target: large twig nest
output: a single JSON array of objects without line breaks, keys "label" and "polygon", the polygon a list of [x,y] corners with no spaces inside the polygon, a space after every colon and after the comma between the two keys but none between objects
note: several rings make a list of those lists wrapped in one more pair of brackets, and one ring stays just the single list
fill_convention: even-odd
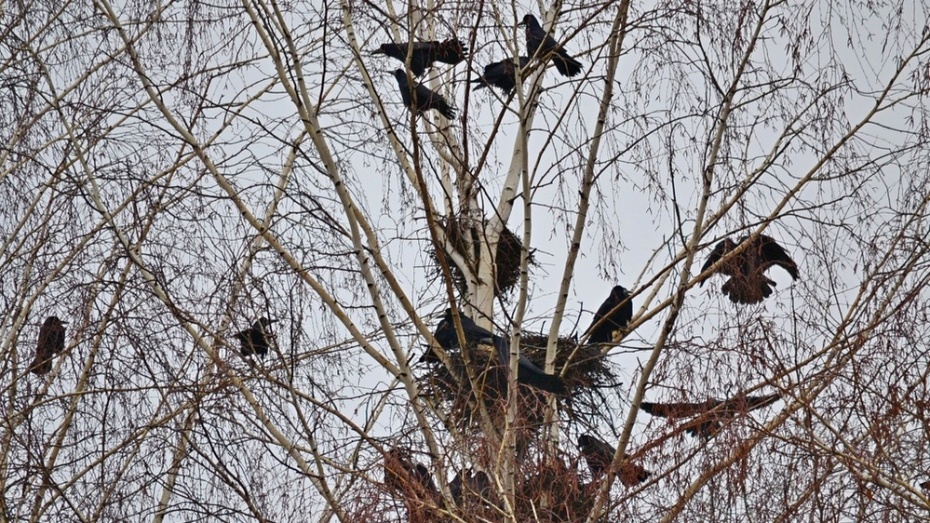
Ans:
[{"label": "large twig nest", "polygon": [[[446,233],[448,240],[457,255],[465,259],[473,271],[477,268],[481,242],[485,239],[488,220],[477,221],[466,217],[450,219],[441,216],[438,221]],[[499,295],[504,296],[519,283],[521,261],[522,241],[505,226],[498,241],[495,264],[495,286]],[[465,272],[446,253],[454,281],[459,290],[464,293],[466,289]],[[438,266],[439,260],[434,250],[431,256]],[[533,264],[532,253],[529,253],[529,264]]]},{"label": "large twig nest", "polygon": [[[451,362],[451,368],[443,364],[435,357],[426,357],[427,369],[420,377],[424,392],[445,405],[449,418],[460,428],[479,429],[479,415],[476,409],[482,405],[494,420],[503,420],[506,413],[507,369],[499,363],[498,357],[491,347],[479,345],[468,348],[471,373],[475,382],[470,381],[464,355],[458,350],[448,352]],[[613,365],[603,357],[596,346],[578,346],[576,340],[565,336],[557,340],[556,370],[560,371],[571,356],[571,364],[562,376],[568,391],[566,395],[556,397],[563,408],[564,417],[571,421],[580,421],[591,426],[611,420],[601,419],[608,411],[602,408],[604,399],[600,389],[619,385]],[[519,410],[527,429],[532,432],[541,427],[544,419],[548,395],[530,386],[521,385],[521,406]],[[525,333],[521,340],[521,353],[542,369],[545,365],[545,348],[549,336],[539,333]]]}]

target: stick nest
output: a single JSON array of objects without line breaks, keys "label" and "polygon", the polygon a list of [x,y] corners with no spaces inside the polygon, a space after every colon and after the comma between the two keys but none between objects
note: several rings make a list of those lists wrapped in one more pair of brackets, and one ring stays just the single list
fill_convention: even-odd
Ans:
[{"label": "stick nest", "polygon": [[[466,260],[470,267],[470,272],[477,273],[481,242],[485,238],[488,221],[484,219],[480,222],[464,217],[457,218],[439,217],[439,222],[456,254]],[[495,262],[495,286],[500,296],[506,296],[519,282],[523,241],[505,226],[498,241]],[[455,285],[461,293],[466,293],[466,273],[448,256],[452,253],[446,252],[447,258]],[[436,272],[441,275],[439,260],[435,248],[431,252],[431,257],[436,265]],[[529,252],[528,265],[534,265],[533,255]]]},{"label": "stick nest", "polygon": [[[449,419],[461,429],[480,429],[480,418],[478,408],[483,407],[494,422],[502,422],[506,416],[507,369],[500,365],[496,352],[489,346],[480,345],[467,348],[473,383],[470,379],[464,356],[461,351],[447,351],[451,364],[451,369],[442,363],[429,347],[424,358],[427,370],[419,376],[425,394],[435,399],[448,414]],[[579,421],[593,426],[610,421],[606,417],[609,410],[602,408],[606,400],[599,389],[620,385],[614,364],[601,356],[599,347],[591,345],[579,346],[574,338],[563,336],[558,339],[555,363],[556,372],[560,372],[570,357],[572,362],[562,376],[569,393],[563,396],[555,396],[568,421]],[[535,433],[543,424],[548,395],[532,387],[520,385],[520,414],[528,432]],[[524,333],[521,339],[521,353],[541,368],[545,368],[545,358],[548,336],[541,333]]]}]

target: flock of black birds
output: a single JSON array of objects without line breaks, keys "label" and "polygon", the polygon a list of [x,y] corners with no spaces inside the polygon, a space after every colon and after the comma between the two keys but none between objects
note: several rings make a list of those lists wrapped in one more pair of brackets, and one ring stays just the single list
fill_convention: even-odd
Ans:
[{"label": "flock of black birds", "polygon": [[[702,274],[718,264],[713,272],[702,277],[701,284],[715,272],[729,277],[721,289],[736,304],[758,303],[771,295],[775,282],[764,274],[770,267],[779,266],[787,270],[794,279],[800,277],[797,266],[784,249],[772,238],[763,235],[753,239],[744,236],[738,243],[726,238],[715,246],[702,268]],[[751,411],[771,405],[781,398],[780,393],[758,396],[740,394],[725,400],[710,399],[702,402],[641,403],[641,409],[652,416],[687,420],[679,430],[705,441],[717,435],[727,422]],[[472,351],[480,345],[493,347],[500,367],[509,368],[511,351],[508,340],[485,329],[463,314],[457,315],[461,333],[457,331],[453,310],[447,308],[434,333],[435,341],[445,352]],[[652,474],[625,454],[615,463],[616,449],[593,434],[582,434],[576,443],[581,456],[587,464],[593,479],[598,480],[610,469],[624,486],[631,487],[647,480]],[[630,291],[617,284],[596,311],[591,323],[582,336],[582,342],[589,344],[615,344],[617,332],[624,334],[634,316]],[[525,356],[519,353],[517,383],[560,396],[571,393],[559,375],[547,373]],[[416,483],[418,491],[437,492],[426,467],[406,460],[402,462],[407,478]],[[462,481],[472,481],[471,489],[486,498],[490,483],[483,471],[472,476],[470,470],[465,480],[458,477],[449,486],[453,492],[460,492]],[[432,363],[440,362],[431,346],[419,361]],[[386,483],[390,476],[386,459]]]},{"label": "flock of black birds", "polygon": [[[702,274],[721,261],[714,272],[729,277],[721,289],[735,304],[759,303],[772,294],[775,282],[764,275],[771,266],[781,266],[796,280],[799,276],[798,267],[782,247],[770,237],[762,235],[752,239],[745,237],[736,242],[728,238],[717,244],[702,267]],[[693,418],[682,427],[688,434],[706,439],[715,436],[727,421],[741,414],[770,405],[780,398],[778,393],[764,396],[739,395],[727,400],[709,400],[697,403],[664,403],[642,402],[640,408],[651,415],[670,418]],[[452,311],[448,309],[437,327],[434,338],[444,351],[471,350],[480,345],[494,347],[500,366],[509,367],[511,348],[508,340],[481,327],[466,315],[458,314],[462,337],[460,341]],[[382,44],[374,53],[386,55],[408,64],[413,77],[420,76],[436,62],[455,65],[467,59],[467,48],[457,38],[442,41]],[[408,454],[397,448],[386,453],[384,463],[385,483],[390,489],[402,492],[405,498],[437,498],[439,494],[427,467],[411,462]],[[633,462],[626,455],[614,465],[615,448],[593,435],[583,433],[578,440],[578,448],[593,477],[600,478],[613,464],[615,474],[624,486],[633,486],[646,480],[651,473]],[[626,330],[634,314],[630,292],[618,284],[597,310],[582,339],[589,344],[612,344],[616,332]],[[527,14],[520,23],[525,29],[528,56],[519,56],[519,69],[526,67],[532,59],[551,60],[560,74],[571,78],[582,71],[582,65],[568,54],[541,26],[533,15]],[[455,118],[455,109],[441,95],[418,83],[411,84],[406,70],[398,69],[394,73],[405,106],[418,112],[435,110],[448,119]],[[50,372],[55,355],[64,351],[66,322],[50,315],[40,328],[35,357],[28,370],[40,376]],[[518,357],[517,382],[558,396],[570,394],[560,375],[547,373],[521,353]],[[243,357],[266,357],[272,341],[271,324],[277,321],[261,317],[246,329],[235,333]],[[511,57],[485,66],[483,75],[473,81],[477,89],[493,85],[509,95],[516,86],[517,65]],[[464,471],[449,483],[450,491],[457,502],[465,489],[488,499],[492,484],[485,472]],[[431,348],[420,361],[439,361]]]},{"label": "flock of black birds", "polygon": [[[456,109],[443,96],[423,85],[411,80],[422,75],[436,62],[454,65],[466,60],[468,49],[457,37],[442,41],[384,43],[374,50],[372,54],[383,54],[409,65],[410,77],[403,68],[393,71],[405,106],[418,112],[435,110],[448,119],[455,119]],[[533,58],[543,61],[551,60],[560,74],[570,78],[581,73],[582,65],[565,51],[551,35],[544,30],[533,14],[527,14],[518,25],[525,26],[526,47],[528,56],[519,56],[519,69],[513,57],[486,65],[483,74],[471,82],[479,84],[474,89],[490,86],[499,88],[507,95],[511,94],[517,83],[517,71],[527,66]]]}]

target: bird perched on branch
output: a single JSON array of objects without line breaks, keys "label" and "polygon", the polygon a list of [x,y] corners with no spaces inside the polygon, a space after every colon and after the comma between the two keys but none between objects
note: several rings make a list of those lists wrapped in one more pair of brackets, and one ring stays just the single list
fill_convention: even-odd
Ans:
[{"label": "bird perched on branch", "polygon": [[717,244],[700,271],[705,271],[732,251],[745,245],[742,251],[724,262],[717,271],[730,277],[723,285],[722,290],[735,303],[748,304],[759,303],[771,295],[776,282],[763,275],[769,268],[776,265],[782,267],[796,280],[799,276],[798,267],[782,247],[772,237],[761,235],[754,240],[749,241],[749,236],[742,238],[738,244],[727,238]]},{"label": "bird perched on branch", "polygon": [[663,403],[641,402],[641,409],[654,416],[673,418],[695,417],[682,428],[693,437],[700,437],[706,440],[715,436],[720,430],[724,423],[740,415],[772,404],[781,398],[779,393],[763,396],[750,396],[740,395],[728,400],[719,400],[713,399],[697,403]]},{"label": "bird perched on branch", "polygon": [[441,42],[437,41],[390,43],[383,44],[377,49],[372,54],[383,54],[406,63],[408,50],[410,54],[410,68],[414,76],[419,76],[432,66],[433,62],[442,62],[453,66],[467,59],[467,48],[458,38],[451,38]]},{"label": "bird perched on branch", "polygon": [[64,322],[55,316],[49,316],[43,323],[39,331],[36,353],[33,362],[30,364],[29,371],[37,375],[43,375],[48,373],[51,369],[52,365],[52,361],[55,355],[62,352],[64,348],[66,330],[64,326],[68,322]]},{"label": "bird perched on branch", "polygon": [[460,472],[449,484],[450,493],[457,504],[461,503],[464,496],[475,495],[484,500],[489,500],[492,492],[492,485],[490,480],[486,473],[482,471],[473,474],[471,468]]},{"label": "bird perched on branch", "polygon": [[446,118],[451,119],[455,119],[455,108],[450,105],[440,94],[435,92],[423,85],[415,83],[412,89],[406,74],[403,70],[399,69],[394,72],[400,90],[403,102],[406,107],[413,109],[417,112],[422,112],[430,110],[436,110]]},{"label": "bird perched on branch", "polygon": [[251,327],[235,334],[235,338],[240,341],[240,351],[242,356],[250,356],[254,354],[263,357],[267,354],[270,344],[271,334],[270,325],[278,321],[263,317],[253,323]]},{"label": "bird perched on branch", "polygon": [[[596,479],[606,472],[611,463],[616,452],[615,448],[597,437],[585,433],[578,438],[578,447],[591,472],[592,477]],[[628,461],[628,456],[624,454],[624,460],[620,462],[615,470],[618,478],[624,486],[631,487],[648,479],[651,473],[641,466]]]},{"label": "bird perched on branch", "polygon": [[[475,346],[479,344],[494,346],[501,365],[509,368],[510,356],[510,346],[507,340],[479,326],[472,320],[466,316],[460,314],[459,316],[466,345]],[[522,354],[518,358],[518,369],[517,382],[524,384],[555,394],[565,394],[567,390],[564,382],[561,377],[546,373]],[[459,350],[459,342],[454,323],[451,309],[447,309],[445,316],[440,323],[434,336],[436,340],[445,351]],[[429,349],[420,360],[434,360],[435,356]]]},{"label": "bird perched on branch", "polygon": [[527,53],[532,57],[537,57],[542,60],[548,60],[550,56],[560,74],[567,77],[574,77],[582,71],[582,65],[568,54],[555,40],[552,36],[543,29],[533,14],[526,14],[518,25],[526,26],[525,30],[527,49]]},{"label": "bird perched on branch", "polygon": [[613,339],[613,332],[626,328],[632,318],[633,312],[633,307],[629,291],[621,285],[613,288],[609,296],[601,305],[596,312],[592,323],[587,330],[589,344],[604,343],[611,343]]},{"label": "bird perched on branch", "polygon": [[395,448],[387,452],[384,457],[384,481],[386,486],[393,490],[398,491],[408,498],[428,499],[438,497],[439,493],[427,468],[419,463],[413,464],[410,460],[407,452]]},{"label": "bird perched on branch", "polygon": [[[498,88],[508,95],[512,92],[516,85],[516,70],[515,63],[513,58],[506,58],[506,59],[486,65],[482,76],[471,81],[478,84],[475,88],[476,90],[487,86],[493,86]],[[524,56],[519,57],[520,69],[524,68],[529,62],[529,58]]]}]

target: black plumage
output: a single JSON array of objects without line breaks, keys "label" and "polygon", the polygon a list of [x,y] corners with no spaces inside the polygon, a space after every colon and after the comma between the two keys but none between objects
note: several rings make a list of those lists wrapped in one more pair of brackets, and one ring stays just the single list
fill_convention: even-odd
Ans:
[{"label": "black plumage", "polygon": [[[444,315],[434,331],[433,335],[438,344],[446,351],[457,351],[460,347],[458,338],[452,316],[452,308],[446,310]],[[479,343],[483,343],[489,345],[492,343],[490,334],[484,329],[478,327],[478,331],[470,334],[466,331],[465,333],[467,345],[475,345]],[[419,361],[422,362],[439,362],[439,359],[432,347],[429,347]],[[477,327],[472,321],[468,324]],[[463,322],[463,329],[465,325]]]},{"label": "black plumage", "polygon": [[471,495],[475,495],[485,500],[489,500],[492,490],[492,486],[489,477],[482,471],[473,474],[471,468],[460,472],[449,484],[450,493],[457,504],[461,504],[463,498]]},{"label": "black plumage", "polygon": [[[487,86],[493,86],[498,88],[508,95],[512,92],[516,85],[516,70],[515,63],[513,58],[506,58],[506,59],[486,65],[482,76],[471,81],[478,84],[475,88],[476,90]],[[520,56],[519,59],[521,69],[525,67],[529,62],[529,58],[525,56]]]},{"label": "black plumage", "polygon": [[722,427],[723,423],[742,414],[771,405],[781,398],[779,393],[763,396],[753,396],[739,395],[727,400],[721,400],[711,399],[703,402],[693,403],[683,402],[663,403],[641,402],[641,409],[654,416],[673,418],[695,418],[683,426],[684,430],[692,436],[708,439],[716,435]]},{"label": "black plumage", "polygon": [[[567,393],[567,389],[564,382],[560,376],[556,375],[548,374],[542,369],[533,363],[521,353],[518,358],[518,370],[517,381],[522,384],[528,385],[538,389],[558,395],[563,395]],[[496,335],[493,340],[493,345],[497,350],[500,360],[502,366],[509,367],[510,357],[510,346],[508,341]]]},{"label": "black plumage", "polygon": [[407,452],[395,448],[386,453],[384,459],[384,482],[389,489],[399,492],[406,498],[425,499],[436,498],[440,495],[426,466],[419,463],[414,464],[410,460]]},{"label": "black plumage", "polygon": [[601,305],[595,313],[592,323],[586,331],[588,343],[611,343],[613,339],[613,332],[626,328],[632,318],[633,312],[633,306],[629,291],[621,285],[613,288],[609,296]]},{"label": "black plumage", "polygon": [[[590,470],[593,478],[597,478],[604,474],[611,464],[616,450],[613,446],[594,436],[587,434],[579,436],[578,447]],[[630,462],[626,454],[616,469],[616,475],[623,485],[630,487],[643,482],[652,474],[641,466]]]},{"label": "black plumage", "polygon": [[[467,345],[472,346],[480,344],[493,346],[497,353],[501,365],[509,368],[510,354],[510,346],[507,340],[479,326],[470,318],[464,315],[459,315],[464,337]],[[546,373],[520,353],[518,361],[518,382],[527,385],[555,394],[565,394],[567,390],[561,377]],[[437,327],[434,337],[441,347],[447,351],[459,350],[459,341],[456,332],[451,309],[447,309],[443,319]],[[433,361],[437,359],[429,348],[420,361]]]},{"label": "black plumage", "polygon": [[29,371],[38,375],[43,375],[48,373],[51,369],[54,356],[62,352],[64,348],[66,330],[64,326],[67,322],[64,322],[55,316],[49,316],[43,323],[39,331],[36,353],[33,362],[30,364]]},{"label": "black plumage", "polygon": [[536,57],[542,60],[547,60],[550,56],[560,74],[567,77],[574,77],[582,71],[582,65],[568,54],[540,25],[534,15],[526,14],[520,24],[526,26],[525,30],[527,49],[527,53],[532,57]]},{"label": "black plumage", "polygon": [[[796,280],[799,276],[798,267],[783,248],[772,237],[761,235],[754,240],[748,243],[741,252],[727,260],[719,268],[717,272],[730,277],[722,286],[722,291],[735,303],[748,304],[759,303],[771,295],[776,282],[766,277],[764,273],[771,267],[776,265],[782,267]],[[701,272],[705,271],[732,251],[750,240],[748,236],[736,243],[727,238],[717,244],[703,266]]]},{"label": "black plumage", "polygon": [[450,105],[441,95],[420,84],[414,84],[413,89],[411,89],[406,73],[399,69],[394,72],[401,94],[404,105],[419,112],[431,110],[436,110],[446,118],[451,119],[455,119],[455,108]]},{"label": "black plumage", "polygon": [[377,49],[372,54],[384,54],[405,63],[410,49],[410,65],[411,71],[415,76],[419,76],[432,66],[433,62],[440,62],[455,65],[467,59],[467,49],[463,43],[456,38],[451,38],[441,42],[437,41],[392,43],[383,44]]},{"label": "black plumage", "polygon": [[243,356],[257,355],[263,357],[267,354],[270,344],[271,336],[270,325],[277,321],[263,317],[253,323],[251,327],[235,334],[235,338],[240,342],[240,351]]}]

